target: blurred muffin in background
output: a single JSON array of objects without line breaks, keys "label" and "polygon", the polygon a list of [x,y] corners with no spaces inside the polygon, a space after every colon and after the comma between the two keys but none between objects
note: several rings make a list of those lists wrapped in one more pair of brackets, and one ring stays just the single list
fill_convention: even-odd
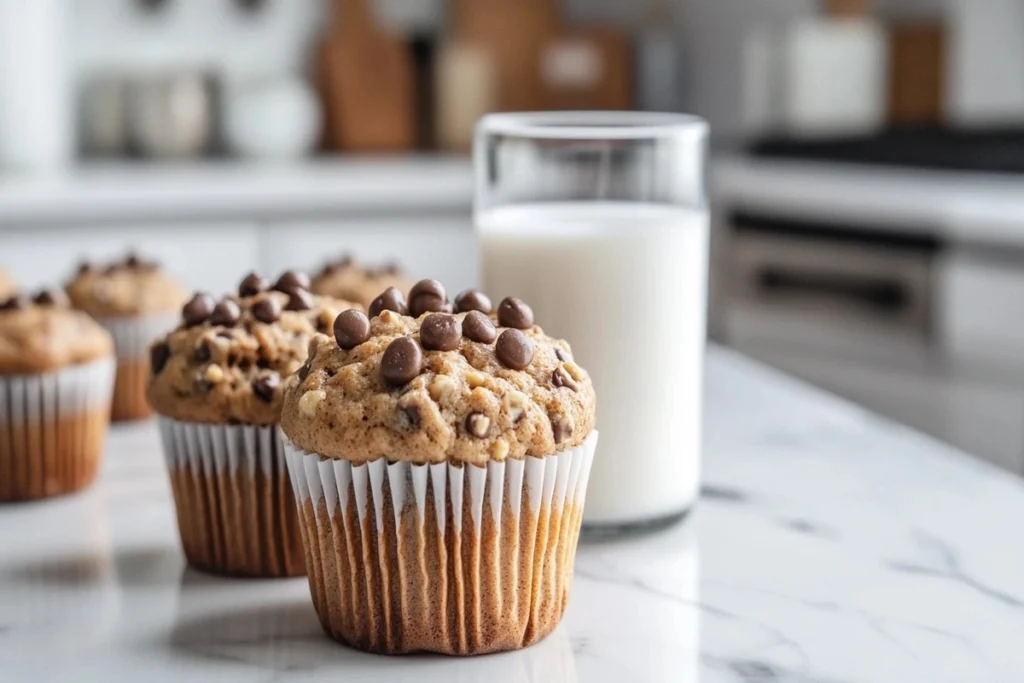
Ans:
[{"label": "blurred muffin in background", "polygon": [[112,407],[112,420],[129,420],[147,418],[152,412],[145,397],[149,370],[148,347],[152,341],[174,327],[178,321],[180,308],[187,298],[187,292],[155,262],[130,254],[122,259],[108,264],[98,264],[84,261],[65,288],[73,306],[89,314],[111,333],[114,339],[118,364]]},{"label": "blurred muffin in background", "polygon": [[394,286],[403,293],[407,293],[413,284],[395,262],[374,268],[360,263],[347,255],[326,263],[314,279],[311,286],[313,292],[317,294],[356,302],[367,308],[382,291]]},{"label": "blurred muffin in background", "polygon": [[6,299],[16,293],[17,287],[12,277],[4,270],[0,269],[0,299]]},{"label": "blurred muffin in background", "polygon": [[114,345],[110,335],[88,315],[71,309],[63,292],[43,290],[31,298],[19,293],[0,300],[0,502],[41,499],[79,490],[92,483],[99,469],[109,422],[111,392],[114,369]]},{"label": "blurred muffin in background", "polygon": [[309,279],[303,274],[288,270],[273,284],[254,272],[241,281],[237,295],[216,300],[206,293],[197,293],[182,307],[180,325],[152,345],[149,398],[157,414],[173,491],[182,546],[189,563],[198,569],[223,575],[277,577],[303,575],[305,566],[295,503],[278,434],[284,380],[304,366],[311,341],[332,330],[339,313],[359,304],[309,294]]}]

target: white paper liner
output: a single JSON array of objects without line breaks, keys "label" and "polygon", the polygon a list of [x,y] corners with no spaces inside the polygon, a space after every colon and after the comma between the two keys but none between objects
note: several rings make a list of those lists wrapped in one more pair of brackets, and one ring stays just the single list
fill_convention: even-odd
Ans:
[{"label": "white paper liner", "polygon": [[[437,651],[452,654],[474,654],[521,647],[542,638],[558,623],[565,606],[588,479],[599,434],[595,430],[580,447],[547,457],[488,462],[486,466],[375,461],[358,465],[305,452],[283,438],[289,469],[301,515],[313,598],[325,628],[337,638],[361,648],[385,652]],[[517,600],[523,618],[513,625],[495,609],[493,594],[503,591]],[[404,613],[402,605],[447,603],[449,597],[460,605],[458,614]],[[333,604],[344,591],[351,594],[343,600],[362,600],[361,611]],[[444,576],[437,576],[422,563],[436,561],[448,568]],[[473,584],[487,573],[487,587]],[[510,643],[508,633],[516,630],[519,639]],[[480,539],[484,528],[492,530],[490,538]],[[519,581],[513,591],[507,590],[509,580]],[[495,536],[512,533],[507,542]],[[430,619],[438,620],[438,629],[431,628]]]},{"label": "white paper liner", "polygon": [[101,318],[97,320],[114,338],[116,356],[120,359],[148,359],[148,347],[155,340],[177,326],[181,314],[175,311],[143,315]]},{"label": "white paper liner", "polygon": [[166,463],[171,476],[182,543],[189,562],[198,568],[222,574],[271,577],[300,575],[304,572],[303,556],[295,506],[277,426],[211,424],[183,422],[160,416],[158,420]]},{"label": "white paper liner", "polygon": [[[0,500],[35,498],[70,492],[92,481],[98,466],[106,429],[106,418],[96,418],[95,413],[109,409],[116,363],[112,356],[88,363],[71,366],[49,373],[0,376],[0,470]],[[62,429],[61,419],[94,414],[89,426],[84,422],[72,432]]]}]

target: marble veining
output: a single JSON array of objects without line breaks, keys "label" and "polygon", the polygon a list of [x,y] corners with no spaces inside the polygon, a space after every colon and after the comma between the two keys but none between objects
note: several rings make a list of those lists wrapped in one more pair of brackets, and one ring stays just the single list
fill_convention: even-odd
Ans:
[{"label": "marble veining", "polygon": [[715,348],[708,360],[705,477],[701,503],[688,522],[662,533],[633,540],[580,545],[574,591],[564,623],[551,638],[523,652],[466,659],[438,657],[379,657],[341,647],[323,636],[303,579],[276,581],[226,580],[187,569],[178,547],[170,496],[155,424],[116,428],[100,484],[85,494],[49,502],[0,507],[0,681],[281,681],[461,681],[532,682],[678,681],[684,683],[996,683],[1024,681],[1024,554],[1017,528],[1024,516],[1024,484],[952,449]]}]

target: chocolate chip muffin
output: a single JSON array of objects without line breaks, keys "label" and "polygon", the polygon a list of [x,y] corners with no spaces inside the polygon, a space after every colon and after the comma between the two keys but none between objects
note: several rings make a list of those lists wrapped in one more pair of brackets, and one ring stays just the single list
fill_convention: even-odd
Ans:
[{"label": "chocolate chip muffin", "polygon": [[6,271],[0,269],[0,299],[5,300],[16,293],[17,287],[14,281]]},{"label": "chocolate chip muffin", "polygon": [[185,290],[155,262],[131,253],[123,259],[106,264],[83,261],[65,288],[74,307],[91,315],[110,332],[114,339],[118,364],[116,382],[113,396],[112,417],[115,421],[139,419],[151,416],[152,411],[146,400],[146,393],[149,365],[147,350],[153,340],[175,326],[180,308],[187,297]]},{"label": "chocolate chip muffin", "polygon": [[[318,337],[311,342],[309,360],[286,384],[281,423],[306,540],[311,589],[321,621],[336,639],[365,650],[389,653],[428,651],[450,654],[475,654],[520,648],[542,639],[557,626],[567,601],[588,473],[596,443],[594,390],[589,375],[574,362],[568,343],[545,335],[525,302],[506,297],[493,312],[490,298],[477,291],[461,292],[450,309],[444,286],[431,279],[413,285],[408,301],[393,287],[372,302],[369,317],[356,310],[342,313],[334,323],[334,339]],[[380,555],[381,563],[363,560]]]},{"label": "chocolate chip muffin", "polygon": [[13,295],[0,302],[0,501],[39,499],[80,490],[92,482],[98,472],[109,422],[109,411],[114,369],[113,342],[109,334],[86,314],[71,309],[62,290],[44,290],[32,297]]},{"label": "chocolate chip muffin", "polygon": [[309,294],[307,276],[289,270],[273,284],[253,272],[240,283],[238,294],[216,301],[209,294],[197,293],[182,308],[180,325],[150,347],[149,399],[160,419],[184,551],[192,566],[221,574],[273,577],[298,575],[304,572],[298,526],[277,430],[282,402],[281,382],[303,365],[311,339],[330,329],[339,312],[359,305]]},{"label": "chocolate chip muffin", "polygon": [[400,267],[394,263],[386,264],[379,267],[373,267],[361,264],[348,255],[326,263],[313,280],[311,289],[316,293],[348,300],[360,303],[367,308],[376,296],[389,287],[394,287],[402,292],[407,292],[413,283],[403,273]]}]

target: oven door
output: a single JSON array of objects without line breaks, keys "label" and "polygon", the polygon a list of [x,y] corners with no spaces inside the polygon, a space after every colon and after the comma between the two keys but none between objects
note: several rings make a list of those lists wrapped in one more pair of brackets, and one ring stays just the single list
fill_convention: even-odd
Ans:
[{"label": "oven door", "polygon": [[732,217],[727,259],[726,335],[737,347],[780,347],[791,352],[876,360],[893,355],[901,364],[925,362],[935,349],[934,274],[938,244],[926,238],[894,237],[857,229],[781,221],[739,214]]}]

